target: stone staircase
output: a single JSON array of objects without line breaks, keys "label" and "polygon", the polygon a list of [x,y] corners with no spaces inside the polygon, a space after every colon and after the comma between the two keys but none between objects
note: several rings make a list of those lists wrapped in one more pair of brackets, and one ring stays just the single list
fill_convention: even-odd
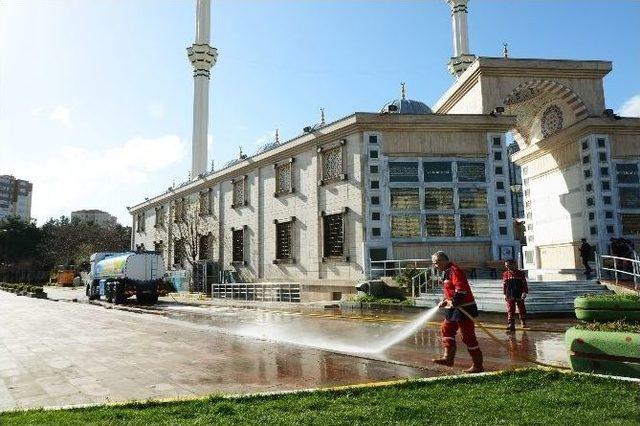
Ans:
[{"label": "stone staircase", "polygon": [[[559,313],[572,313],[574,308],[573,302],[576,297],[587,294],[602,293],[611,293],[606,287],[593,280],[586,281],[532,281],[528,283],[529,291],[526,300],[527,312],[534,314]],[[491,279],[474,279],[470,282],[479,311],[486,312],[506,313],[506,306],[502,292],[502,281]],[[434,292],[424,293],[415,300],[416,306],[431,308],[443,298],[440,286]]]}]

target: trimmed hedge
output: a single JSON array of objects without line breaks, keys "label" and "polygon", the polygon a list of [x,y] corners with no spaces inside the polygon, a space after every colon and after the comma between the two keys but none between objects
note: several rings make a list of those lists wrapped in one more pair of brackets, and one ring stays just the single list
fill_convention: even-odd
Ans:
[{"label": "trimmed hedge", "polygon": [[590,295],[578,297],[574,300],[575,314],[578,319],[586,321],[613,321],[617,320],[640,321],[640,296],[625,294],[617,295]]},{"label": "trimmed hedge", "polygon": [[603,355],[617,357],[623,357],[633,359],[640,364],[640,334],[629,332],[596,331],[573,328],[568,329],[565,336],[565,340],[570,351],[588,354]]},{"label": "trimmed hedge", "polygon": [[26,284],[4,283],[0,283],[0,289],[11,292],[16,293],[28,293],[38,295],[45,294],[42,286]]},{"label": "trimmed hedge", "polygon": [[572,327],[565,333],[565,343],[570,352],[569,359],[571,367],[574,371],[591,372],[621,376],[640,378],[640,340],[640,334],[628,332],[594,331]]},{"label": "trimmed hedge", "polygon": [[606,332],[620,332],[635,333],[640,334],[640,323],[631,323],[620,320],[612,322],[580,322],[574,327],[579,330],[599,331]]}]

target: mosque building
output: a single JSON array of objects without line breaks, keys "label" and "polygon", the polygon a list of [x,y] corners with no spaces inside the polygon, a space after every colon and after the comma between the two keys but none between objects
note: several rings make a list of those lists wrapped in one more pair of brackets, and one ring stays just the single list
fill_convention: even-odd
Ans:
[{"label": "mosque building", "polygon": [[[505,47],[504,57],[477,57],[469,52],[467,28],[467,0],[446,0],[452,15],[454,55],[447,64],[456,81],[432,107],[408,97],[403,83],[398,97],[375,112],[357,112],[332,122],[321,121],[289,141],[274,140],[250,156],[243,154],[219,170],[207,171],[208,85],[218,52],[210,44],[210,0],[197,0],[196,41],[187,51],[195,70],[192,179],[130,208],[133,219],[132,248],[161,251],[169,268],[182,268],[200,260],[222,270],[231,270],[247,282],[299,282],[303,300],[326,300],[354,292],[354,283],[372,275],[372,265],[384,260],[428,259],[435,250],[443,250],[468,267],[483,267],[511,257],[520,261],[533,279],[567,280],[583,278],[578,248],[583,237],[605,252],[610,236],[621,236],[636,241],[640,239],[640,118],[619,117],[605,106],[603,79],[612,69],[611,61],[519,59],[509,57]],[[524,223],[524,235],[521,239],[514,226],[515,221]],[[512,134],[518,148],[507,147],[507,133]],[[519,203],[524,204],[524,217],[516,217]],[[522,179],[510,175],[519,168]]]}]

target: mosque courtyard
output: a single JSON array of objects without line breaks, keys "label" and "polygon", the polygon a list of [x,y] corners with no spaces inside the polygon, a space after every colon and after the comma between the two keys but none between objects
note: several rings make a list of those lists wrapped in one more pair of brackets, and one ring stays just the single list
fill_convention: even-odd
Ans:
[{"label": "mosque courtyard", "polygon": [[[381,352],[372,352],[371,347],[400,333],[419,314],[403,313],[373,315],[369,313],[313,310],[254,309],[204,304],[187,304],[165,301],[154,307],[141,308],[131,303],[114,310],[86,303],[80,294],[67,291],[57,295],[61,301],[33,299],[0,292],[0,304],[5,307],[0,325],[0,409],[70,406],[136,400],[194,397],[216,393],[232,394],[294,390],[457,374],[471,362],[467,353],[461,350],[453,368],[435,366],[429,360],[440,354],[439,318],[435,318],[409,337]],[[527,366],[518,355],[525,355],[545,363],[566,366],[564,332],[571,320],[531,320],[528,331],[508,335],[503,331],[502,317],[484,317],[485,322],[506,346],[500,347],[478,330],[480,345],[485,354],[485,369],[492,371]]]}]

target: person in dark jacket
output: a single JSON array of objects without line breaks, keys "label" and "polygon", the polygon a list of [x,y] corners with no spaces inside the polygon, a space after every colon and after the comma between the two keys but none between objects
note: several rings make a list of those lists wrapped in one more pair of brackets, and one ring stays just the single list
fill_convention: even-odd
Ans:
[{"label": "person in dark jacket", "polygon": [[592,270],[588,262],[591,258],[593,254],[593,247],[589,244],[585,238],[582,238],[581,241],[582,243],[579,249],[580,256],[585,270],[586,278],[590,280]]},{"label": "person in dark jacket", "polygon": [[526,310],[524,301],[528,293],[528,287],[525,273],[517,268],[513,260],[508,260],[504,262],[506,269],[503,274],[503,292],[507,306],[507,331],[515,331],[515,310],[517,305],[520,318],[521,327],[526,327]]},{"label": "person in dark jacket", "polygon": [[432,255],[432,261],[440,271],[444,271],[443,288],[444,298],[438,306],[446,309],[445,318],[441,325],[442,343],[445,351],[441,358],[432,360],[435,364],[453,366],[456,350],[456,335],[459,328],[461,332],[463,342],[466,345],[473,362],[472,366],[463,372],[470,373],[478,373],[483,371],[483,358],[475,332],[475,322],[458,308],[464,309],[472,317],[478,317],[478,309],[469,284],[463,270],[449,260],[448,256],[444,252],[440,251]]}]

